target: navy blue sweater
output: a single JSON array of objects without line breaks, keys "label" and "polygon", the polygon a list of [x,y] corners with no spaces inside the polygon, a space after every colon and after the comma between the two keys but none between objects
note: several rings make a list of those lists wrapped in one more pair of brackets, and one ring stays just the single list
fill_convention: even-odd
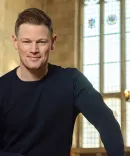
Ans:
[{"label": "navy blue sweater", "polygon": [[76,69],[72,68],[67,68],[65,69],[58,66],[52,65],[49,64],[48,70],[48,74],[42,79],[38,81],[29,82],[20,80],[17,76],[16,71],[17,68],[1,77],[0,80],[0,149],[1,153],[0,156],[2,156],[2,151],[4,154],[17,153],[22,154],[25,156],[69,156],[72,143],[72,137],[75,120],[77,116],[80,112],[85,116],[90,123],[94,125],[99,132],[104,145],[107,152],[108,156],[124,156],[124,146],[121,131],[118,123],[115,119],[112,112],[106,105],[103,100],[102,96],[94,89],[92,85],[85,76]]}]

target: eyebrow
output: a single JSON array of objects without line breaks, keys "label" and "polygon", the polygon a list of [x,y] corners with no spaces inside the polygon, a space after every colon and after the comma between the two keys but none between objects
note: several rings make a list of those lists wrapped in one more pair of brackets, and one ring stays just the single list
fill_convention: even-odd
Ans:
[{"label": "eyebrow", "polygon": [[[35,41],[47,40],[49,39],[46,38],[41,38]],[[26,38],[21,38],[21,40],[30,40],[32,39]]]}]

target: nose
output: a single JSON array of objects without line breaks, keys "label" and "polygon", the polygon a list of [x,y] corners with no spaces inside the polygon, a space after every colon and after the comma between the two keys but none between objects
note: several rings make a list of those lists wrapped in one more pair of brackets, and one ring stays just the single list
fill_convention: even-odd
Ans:
[{"label": "nose", "polygon": [[31,44],[30,51],[32,53],[38,53],[39,51],[39,50],[38,46],[36,42],[34,42]]}]

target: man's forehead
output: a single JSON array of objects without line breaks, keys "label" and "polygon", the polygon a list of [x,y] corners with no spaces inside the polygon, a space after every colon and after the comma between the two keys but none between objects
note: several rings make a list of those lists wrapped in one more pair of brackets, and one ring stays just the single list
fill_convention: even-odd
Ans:
[{"label": "man's forehead", "polygon": [[42,33],[40,32],[45,33],[49,33],[49,29],[44,25],[39,25],[29,24],[25,23],[25,24],[20,25],[19,30],[19,32],[27,32],[25,33],[30,32],[32,31],[33,32],[38,32]]},{"label": "man's forehead", "polygon": [[18,36],[21,38],[34,38],[41,39],[50,38],[50,33],[48,28],[41,25],[31,25],[25,24],[27,25],[23,24],[25,25],[21,25],[20,29],[19,27]]}]

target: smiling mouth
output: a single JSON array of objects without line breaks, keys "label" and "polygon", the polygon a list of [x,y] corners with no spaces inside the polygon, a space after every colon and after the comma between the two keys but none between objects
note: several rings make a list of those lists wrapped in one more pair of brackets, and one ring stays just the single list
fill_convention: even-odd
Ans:
[{"label": "smiling mouth", "polygon": [[32,58],[41,58],[39,57],[29,57]]},{"label": "smiling mouth", "polygon": [[28,57],[32,60],[36,60],[40,59],[40,57]]}]

